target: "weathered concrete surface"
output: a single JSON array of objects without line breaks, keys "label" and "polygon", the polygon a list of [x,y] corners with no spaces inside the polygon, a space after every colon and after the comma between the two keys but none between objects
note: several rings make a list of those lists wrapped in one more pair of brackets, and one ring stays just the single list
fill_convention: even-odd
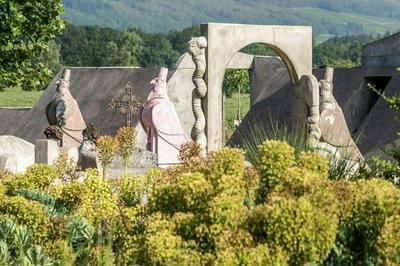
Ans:
[{"label": "weathered concrete surface", "polygon": [[[393,95],[400,92],[400,77],[394,69],[373,69],[353,68],[351,69],[335,69],[334,82],[334,95],[338,103],[341,107],[350,130],[361,152],[367,157],[372,154],[375,154],[378,149],[384,145],[388,146],[391,142],[395,141],[399,138],[397,134],[400,130],[400,118],[397,112],[390,110],[386,102],[379,98],[367,85],[370,79],[376,77],[392,77],[385,91],[389,95]],[[273,83],[265,87],[261,94],[256,91],[250,90],[251,96],[255,98],[259,95],[266,95],[267,97],[260,97],[258,102],[254,104],[239,127],[234,133],[229,141],[233,146],[241,145],[245,136],[251,137],[257,127],[262,127],[264,131],[268,131],[278,122],[280,127],[286,126],[290,128],[292,103],[291,97],[292,87],[290,80],[286,77],[285,83],[283,76],[277,86]],[[261,85],[264,76],[264,82],[268,84],[267,77],[272,80],[279,79],[280,73],[273,68],[266,68],[262,75],[257,71],[249,72],[255,75],[252,79],[258,80]],[[323,69],[313,70],[313,74],[319,79],[323,79]]]},{"label": "weathered concrete surface", "polygon": [[[312,73],[312,27],[251,25],[209,23],[201,25],[201,29],[202,35],[206,37],[208,42],[207,51],[207,72],[206,76],[208,91],[206,103],[207,131],[207,144],[208,152],[223,147],[223,101],[222,85],[226,67],[229,63],[235,54],[243,48],[253,43],[264,43],[270,46],[283,60],[287,66],[293,83],[297,82],[302,75]],[[299,121],[306,117],[300,116],[295,119]],[[303,103],[296,102],[296,106]]]},{"label": "weathered concrete surface", "polygon": [[285,65],[283,61],[278,57],[270,56],[272,57],[255,56],[252,68],[249,71],[251,92],[250,90],[250,105],[252,106],[261,101],[271,96],[284,87],[291,85],[290,76],[288,70]]},{"label": "weathered concrete surface", "polygon": [[[145,100],[149,94],[151,89],[150,81],[157,75],[158,70],[134,68],[71,68],[71,93],[78,103],[86,123],[92,124],[97,128],[99,135],[115,135],[118,128],[125,125],[125,116],[111,109],[108,105],[111,100],[123,92],[123,88],[128,81],[132,82],[134,86],[134,94],[141,100]],[[56,86],[55,82],[60,78],[61,70],[55,77],[40,99],[32,109],[24,115],[24,119],[20,118],[18,124],[11,118],[7,115],[7,119],[1,118],[7,121],[13,121],[4,124],[0,124],[1,131],[7,130],[8,134],[20,137],[32,143],[37,139],[44,138],[43,132],[48,124],[45,114],[45,105],[52,100]],[[189,134],[194,121],[193,114],[191,110],[191,97],[194,86],[191,79],[194,69],[179,68],[170,72],[168,83],[168,93],[169,97],[174,104],[181,122],[186,134]],[[138,147],[145,148],[146,142],[146,135],[139,124],[138,116],[136,115],[133,120],[133,124],[136,128],[138,133],[137,138]]]},{"label": "weathered concrete surface", "polygon": [[[355,135],[359,140],[361,153],[370,153],[399,139],[398,133],[400,130],[400,113],[392,110],[389,108],[387,103],[381,98],[380,98],[373,107]],[[400,76],[393,76],[385,91],[388,96],[392,96],[400,93]]]},{"label": "weathered concrete surface", "polygon": [[398,33],[371,43],[364,46],[362,53],[362,62],[364,68],[396,68],[400,66],[400,33]]},{"label": "weathered concrete surface", "polygon": [[[25,119],[26,116],[29,112],[31,108],[0,108],[0,135],[10,135],[14,130],[21,122],[21,121]],[[1,94],[0,92],[0,96],[1,98]]]},{"label": "weathered concrete surface", "polygon": [[14,136],[4,135],[6,136],[0,136],[0,155],[15,155],[16,159],[16,172],[23,172],[30,166],[35,163],[35,149],[34,145],[22,139],[18,138]]},{"label": "weathered concrete surface", "polygon": [[60,149],[58,145],[57,141],[48,139],[37,139],[35,142],[35,163],[42,164],[53,164],[58,158],[60,154]]},{"label": "weathered concrete surface", "polygon": [[[157,168],[157,155],[149,151],[141,149],[135,149],[130,158],[129,162],[127,166],[126,173],[132,175],[142,175],[146,173],[150,168]],[[119,156],[111,163],[108,176],[111,178],[118,178],[124,173],[125,165],[123,158]]]}]

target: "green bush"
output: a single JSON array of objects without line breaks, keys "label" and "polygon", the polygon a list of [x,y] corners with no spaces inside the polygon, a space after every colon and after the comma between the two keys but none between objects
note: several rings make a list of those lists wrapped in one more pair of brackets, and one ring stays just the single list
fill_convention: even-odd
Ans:
[{"label": "green bush", "polygon": [[280,197],[271,199],[268,204],[259,205],[251,211],[247,220],[247,228],[257,243],[266,244],[274,250],[282,249],[284,253],[288,256],[289,264],[294,265],[303,265],[310,262],[321,263],[327,258],[335,242],[336,230],[337,224],[330,219],[332,215],[313,206],[310,201],[303,197],[296,199],[291,199]]},{"label": "green bush", "polygon": [[102,178],[96,170],[88,170],[82,182],[73,178],[58,184],[54,181],[60,174],[50,166],[34,165],[25,175],[15,175],[0,172],[0,264],[14,263],[15,251],[10,240],[1,238],[3,222],[10,219],[29,237],[29,247],[22,253],[21,258],[30,257],[41,263],[52,263],[62,265],[297,265],[398,265],[400,235],[397,223],[400,216],[400,190],[390,182],[379,179],[353,181],[333,180],[328,179],[328,162],[314,153],[307,152],[295,154],[293,149],[284,142],[266,141],[260,148],[260,159],[256,166],[245,166],[243,152],[237,149],[225,149],[211,153],[205,158],[194,156],[185,160],[184,164],[164,170],[152,169],[142,176],[121,176],[119,180],[110,181]]},{"label": "green bush", "polygon": [[266,140],[259,148],[259,157],[258,170],[260,174],[260,185],[257,192],[256,199],[257,203],[261,204],[265,201],[269,193],[273,191],[280,182],[289,167],[293,166],[295,162],[294,153],[294,149],[284,142],[270,140]]},{"label": "green bush", "polygon": [[400,229],[399,224],[400,214],[395,214],[397,215],[390,216],[386,221],[381,231],[377,241],[377,250],[379,257],[379,263],[386,265],[400,265]]},{"label": "green bush", "polygon": [[211,184],[206,180],[202,174],[194,173],[196,174],[188,173],[178,177],[176,183],[160,184],[156,187],[150,202],[151,207],[153,212],[161,211],[165,213],[184,212],[203,210],[207,207],[207,203],[213,194],[213,189]]},{"label": "green bush", "polygon": [[7,195],[15,195],[18,190],[23,189],[38,189],[45,190],[49,189],[50,185],[59,177],[57,171],[54,167],[44,164],[35,164],[30,166],[24,174],[10,175],[7,176],[1,181],[7,189]]},{"label": "green bush", "polygon": [[5,197],[0,203],[0,214],[4,214],[8,215],[10,219],[21,225],[26,225],[33,233],[36,238],[37,243],[42,243],[47,239],[49,232],[49,225],[50,221],[45,212],[42,205],[38,202],[28,200],[20,196]]}]

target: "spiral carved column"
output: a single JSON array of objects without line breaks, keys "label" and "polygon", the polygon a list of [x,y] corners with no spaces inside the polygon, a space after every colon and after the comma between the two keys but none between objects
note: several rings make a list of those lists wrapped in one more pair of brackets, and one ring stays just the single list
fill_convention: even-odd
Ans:
[{"label": "spiral carved column", "polygon": [[192,57],[192,59],[195,65],[195,70],[192,78],[195,86],[192,97],[192,107],[195,119],[195,122],[191,132],[191,138],[200,145],[201,149],[202,155],[205,155],[207,151],[207,138],[205,132],[206,124],[206,120],[205,113],[202,106],[202,103],[207,93],[207,86],[204,78],[205,76],[207,66],[206,61],[205,49],[207,46],[207,39],[204,37],[199,37],[193,38],[188,43],[188,52]]}]

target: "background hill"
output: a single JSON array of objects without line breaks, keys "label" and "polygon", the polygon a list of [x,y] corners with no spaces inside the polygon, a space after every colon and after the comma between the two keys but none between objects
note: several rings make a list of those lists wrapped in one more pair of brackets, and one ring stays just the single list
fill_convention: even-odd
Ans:
[{"label": "background hill", "polygon": [[179,0],[62,0],[65,7],[64,19],[77,25],[94,25],[105,26],[120,29],[131,27],[139,28],[147,32],[166,32],[172,30],[179,30],[192,25],[209,21],[218,22],[274,24],[313,25],[315,36],[328,37],[334,35],[357,35],[365,33],[381,33],[397,31],[400,29],[400,1],[396,0],[199,0],[193,1]]}]

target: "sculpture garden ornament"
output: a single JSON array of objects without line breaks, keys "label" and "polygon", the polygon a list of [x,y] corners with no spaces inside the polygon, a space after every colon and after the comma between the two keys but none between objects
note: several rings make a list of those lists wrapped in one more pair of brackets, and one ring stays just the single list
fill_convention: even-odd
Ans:
[{"label": "sculpture garden ornament", "polygon": [[196,38],[192,38],[188,43],[188,52],[192,57],[192,59],[195,65],[195,70],[192,78],[195,88],[193,92],[192,101],[192,107],[195,118],[195,122],[191,132],[191,136],[193,140],[199,144],[201,148],[201,152],[204,157],[207,151],[207,138],[205,133],[206,121],[205,114],[202,106],[203,100],[207,93],[207,86],[204,78],[206,70],[206,62],[205,49],[207,46],[207,39],[204,37],[198,37]]},{"label": "sculpture garden ornament", "polygon": [[333,94],[333,74],[334,72],[332,68],[325,69],[325,78],[319,82],[314,75],[303,75],[296,87],[295,92],[297,97],[302,97],[307,107],[307,142],[308,146],[323,156],[330,158],[333,163],[342,160],[346,161],[349,172],[355,172],[359,167],[359,163],[365,160],[353,140],[347,125],[344,115]]},{"label": "sculpture garden ornament", "polygon": [[139,109],[143,107],[148,103],[139,101],[135,95],[133,93],[133,86],[131,82],[129,81],[125,86],[125,92],[122,94],[116,99],[112,99],[109,105],[110,107],[114,109],[118,109],[119,112],[125,115],[126,123],[127,128],[132,126],[132,117],[139,112]]},{"label": "sculpture garden ornament", "polygon": [[167,83],[168,69],[162,68],[159,73],[157,78],[150,83],[155,85],[147,98],[148,104],[141,110],[140,119],[142,126],[147,133],[147,150],[157,154],[157,159],[159,167],[164,167],[180,163],[179,162],[179,151],[181,146],[189,141],[181,125],[173,103],[170,100],[167,93]]},{"label": "sculpture garden ornament", "polygon": [[62,135],[61,148],[67,151],[71,148],[78,148],[83,141],[82,132],[86,127],[86,125],[77,102],[70,93],[70,82],[71,70],[65,69],[63,72],[62,78],[57,81],[57,86],[56,93],[53,100],[46,106],[46,116],[50,126],[58,126],[62,131]]}]

